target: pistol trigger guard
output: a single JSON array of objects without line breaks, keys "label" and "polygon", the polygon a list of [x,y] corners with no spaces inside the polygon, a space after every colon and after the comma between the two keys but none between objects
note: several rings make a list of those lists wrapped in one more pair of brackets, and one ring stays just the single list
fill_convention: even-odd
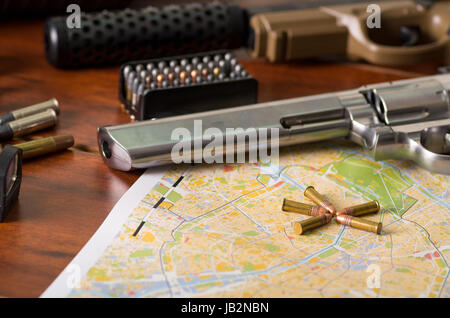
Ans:
[{"label": "pistol trigger guard", "polygon": [[[397,159],[402,160],[407,159],[412,161],[423,168],[436,173],[450,175],[450,136],[448,132],[450,132],[450,126],[446,127],[436,127],[424,129],[420,133],[419,138],[412,138],[409,134],[402,132],[395,132],[388,128],[392,132],[388,133],[384,129],[377,134],[375,147],[371,149],[375,160]],[[439,139],[442,139],[440,145],[435,141]],[[441,151],[445,151],[443,154]]]}]

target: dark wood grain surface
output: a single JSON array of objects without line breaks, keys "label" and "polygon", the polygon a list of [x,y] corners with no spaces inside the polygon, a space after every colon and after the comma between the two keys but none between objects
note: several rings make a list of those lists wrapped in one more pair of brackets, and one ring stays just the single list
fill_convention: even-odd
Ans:
[{"label": "dark wood grain surface", "polygon": [[[41,294],[80,250],[100,225],[121,196],[139,176],[140,172],[127,173],[114,171],[105,166],[97,153],[96,130],[101,125],[124,123],[130,120],[120,110],[118,99],[118,66],[74,71],[64,71],[53,68],[47,63],[43,51],[42,20],[28,21],[12,21],[0,22],[0,113],[56,97],[61,105],[60,123],[57,128],[37,133],[34,137],[66,133],[74,135],[77,146],[69,151],[25,162],[23,166],[23,181],[19,201],[0,226],[0,296],[11,297],[35,297]],[[365,84],[412,77],[434,73],[437,65],[433,62],[401,69],[391,69],[359,63],[306,61],[274,65],[261,60],[247,59],[242,62],[250,73],[259,80],[259,101],[266,101],[353,88]]]}]

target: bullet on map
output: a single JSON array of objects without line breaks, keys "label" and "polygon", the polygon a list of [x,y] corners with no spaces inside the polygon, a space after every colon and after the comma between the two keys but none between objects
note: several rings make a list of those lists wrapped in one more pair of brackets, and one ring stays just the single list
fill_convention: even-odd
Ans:
[{"label": "bullet on map", "polygon": [[378,234],[382,233],[381,232],[382,227],[382,223],[378,222],[375,222],[348,215],[342,214],[336,216],[336,220],[340,223],[344,225],[347,225],[351,227],[366,231],[372,232]]},{"label": "bullet on map", "polygon": [[378,201],[374,200],[374,201],[369,202],[353,206],[338,210],[335,215],[340,215],[342,214],[354,216],[360,216],[369,214],[373,213],[377,213],[380,209],[380,205],[379,205]]},{"label": "bullet on map", "polygon": [[282,211],[299,213],[305,215],[312,216],[316,216],[324,214],[329,212],[327,210],[321,207],[307,204],[287,199],[283,199]]},{"label": "bullet on map", "polygon": [[333,216],[329,213],[327,213],[322,215],[312,217],[302,221],[293,223],[293,227],[294,231],[298,234],[301,235],[307,231],[310,230],[317,228],[321,226],[330,222]]},{"label": "bullet on map", "polygon": [[335,207],[326,199],[327,198],[315,190],[313,186],[309,186],[305,189],[304,194],[305,196],[313,201],[313,202],[329,211],[333,216],[336,212],[336,211]]}]

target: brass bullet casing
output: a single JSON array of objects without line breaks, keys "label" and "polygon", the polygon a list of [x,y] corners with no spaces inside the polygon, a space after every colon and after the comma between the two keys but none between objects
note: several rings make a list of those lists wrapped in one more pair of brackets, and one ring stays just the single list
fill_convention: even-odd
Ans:
[{"label": "brass bullet casing", "polygon": [[215,67],[213,70],[213,74],[215,78],[217,78],[221,72],[220,68],[219,67]]},{"label": "brass bullet casing", "polygon": [[136,76],[136,73],[133,71],[131,71],[126,79],[125,85],[126,84],[125,88],[126,92],[126,97],[127,101],[131,103],[132,95],[132,90],[133,82]]},{"label": "brass bullet casing", "polygon": [[39,113],[23,118],[13,121],[8,123],[13,133],[13,136],[16,137],[26,135],[31,133],[35,131],[50,127],[52,127],[56,125],[58,121],[57,113],[52,109],[47,109],[46,111]]},{"label": "brass bullet casing", "polygon": [[379,201],[374,200],[369,202],[353,206],[338,210],[335,215],[345,214],[346,215],[357,216],[368,215],[366,214],[376,213],[380,210],[380,206],[378,202]]},{"label": "brass bullet casing", "polygon": [[164,75],[162,74],[158,74],[156,77],[157,86],[160,87],[162,86],[162,82],[164,81]]},{"label": "brass bullet casing", "polygon": [[195,82],[195,81],[199,74],[198,70],[195,69],[191,71],[190,75],[191,77],[193,82]]},{"label": "brass bullet casing", "polygon": [[310,230],[314,229],[330,222],[333,216],[329,213],[328,213],[321,215],[312,217],[302,221],[293,223],[293,227],[294,231],[298,234],[301,235],[307,231]]},{"label": "brass bullet casing", "polygon": [[314,216],[322,215],[328,213],[328,211],[321,207],[307,204],[287,199],[283,199],[282,211],[289,212],[293,212],[303,214],[303,215]]},{"label": "brass bullet casing", "polygon": [[170,85],[172,85],[175,78],[175,74],[172,72],[170,72],[167,77],[168,77],[168,82],[169,80]]},{"label": "brass bullet casing", "polygon": [[14,145],[14,146],[23,150],[22,158],[25,159],[32,158],[50,153],[59,151],[64,150],[74,145],[74,140],[73,136],[69,135],[61,135],[39,139]]},{"label": "brass bullet casing", "polygon": [[309,186],[304,190],[304,195],[318,205],[324,208],[332,214],[336,214],[336,210],[334,206],[326,199],[327,198],[315,190],[313,186]]},{"label": "brass bullet casing", "polygon": [[40,103],[23,108],[16,110],[15,110],[11,112],[16,120],[22,118],[42,112],[48,109],[50,109],[54,110],[56,114],[59,114],[60,109],[58,101],[54,98],[50,99],[50,100]]},{"label": "brass bullet casing", "polygon": [[380,235],[382,227],[382,223],[378,222],[375,222],[348,215],[342,214],[336,216],[336,220],[340,223],[355,228],[366,231],[372,232]]},{"label": "brass bullet casing", "polygon": [[209,73],[209,70],[207,68],[203,68],[201,72],[202,78],[204,80],[206,80]]},{"label": "brass bullet casing", "polygon": [[145,87],[148,89],[150,89],[152,81],[152,77],[151,75],[147,75],[145,78]]},{"label": "brass bullet casing", "polygon": [[181,71],[179,75],[180,84],[184,84],[187,77],[187,72],[185,71]]}]

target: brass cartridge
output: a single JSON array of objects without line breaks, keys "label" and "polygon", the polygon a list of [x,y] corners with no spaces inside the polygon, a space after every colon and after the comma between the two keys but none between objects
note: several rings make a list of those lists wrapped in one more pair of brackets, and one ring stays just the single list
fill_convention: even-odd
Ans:
[{"label": "brass cartridge", "polygon": [[311,230],[321,226],[330,222],[333,216],[329,213],[325,213],[325,214],[317,216],[314,216],[305,220],[298,222],[293,223],[293,228],[296,233],[300,235],[309,230]]},{"label": "brass cartridge", "polygon": [[309,186],[305,189],[304,194],[305,196],[313,201],[313,202],[322,207],[334,215],[336,211],[335,207],[326,199],[327,198],[315,190],[313,186]]},{"label": "brass cartridge", "polygon": [[26,159],[35,157],[58,151],[64,150],[74,145],[74,140],[73,136],[69,135],[59,135],[61,136],[56,136],[39,139],[14,145],[19,148],[22,149],[23,153],[22,158]]},{"label": "brass cartridge", "polygon": [[379,201],[374,200],[369,202],[353,206],[338,210],[335,215],[345,214],[346,215],[357,216],[368,215],[366,214],[376,213],[380,210],[380,206],[378,202]]},{"label": "brass cartridge", "polygon": [[307,204],[287,199],[283,199],[282,211],[299,213],[305,215],[312,216],[316,216],[324,214],[329,212],[327,210],[321,207]]},{"label": "brass cartridge", "polygon": [[380,235],[382,227],[382,223],[378,222],[375,222],[348,215],[342,214],[337,216],[336,215],[336,220],[340,223],[344,225],[347,225],[351,227],[366,231],[372,232]]}]

